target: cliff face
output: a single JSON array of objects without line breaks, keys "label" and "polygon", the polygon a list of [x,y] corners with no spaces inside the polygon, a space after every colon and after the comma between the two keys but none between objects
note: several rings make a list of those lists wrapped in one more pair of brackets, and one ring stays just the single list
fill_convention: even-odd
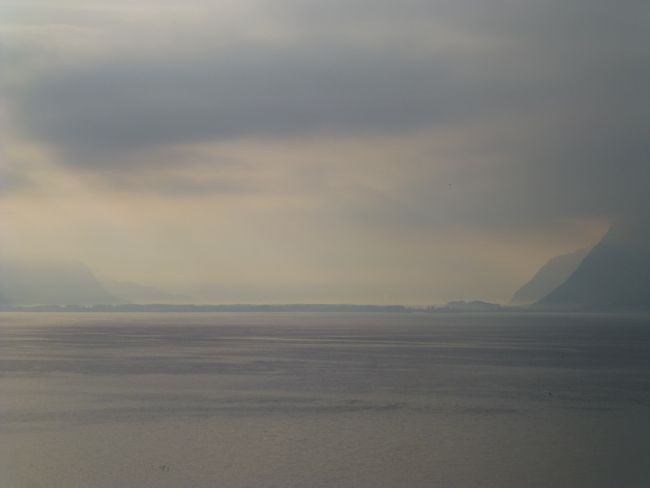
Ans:
[{"label": "cliff face", "polygon": [[0,264],[0,303],[6,305],[72,305],[113,304],[124,302],[106,291],[98,282],[90,269],[80,263],[54,260],[23,261],[11,259],[1,259]]},{"label": "cliff face", "polygon": [[614,224],[603,238],[587,255],[569,278],[537,303],[541,307],[562,310],[609,311],[624,310],[650,310],[650,219],[635,218]]},{"label": "cliff face", "polygon": [[588,249],[583,249],[567,254],[554,257],[538,270],[536,274],[514,294],[511,300],[511,304],[516,305],[528,305],[539,301],[567,280],[577,268],[589,251]]}]

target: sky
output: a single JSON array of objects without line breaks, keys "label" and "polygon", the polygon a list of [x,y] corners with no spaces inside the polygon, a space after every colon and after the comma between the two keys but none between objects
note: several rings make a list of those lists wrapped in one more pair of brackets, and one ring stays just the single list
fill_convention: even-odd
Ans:
[{"label": "sky", "polygon": [[640,0],[327,0],[0,0],[0,253],[27,257],[44,256],[84,261],[103,279],[131,281],[187,294],[204,303],[261,302],[333,302],[427,304],[457,299],[479,299],[504,302],[550,257],[595,244],[613,220],[648,209],[649,154],[650,3]]}]

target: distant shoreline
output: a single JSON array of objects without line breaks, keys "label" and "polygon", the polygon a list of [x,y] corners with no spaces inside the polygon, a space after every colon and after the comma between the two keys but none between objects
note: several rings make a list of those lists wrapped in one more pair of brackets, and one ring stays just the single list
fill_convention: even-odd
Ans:
[{"label": "distant shoreline", "polygon": [[559,309],[532,307],[512,307],[493,304],[485,307],[472,306],[470,302],[451,302],[447,305],[422,307],[398,305],[321,304],[228,304],[212,305],[190,304],[141,304],[97,305],[48,305],[18,306],[0,305],[0,313],[14,312],[37,313],[365,313],[388,314],[542,314],[546,315],[567,314],[645,314],[650,313],[650,309],[621,309],[599,310],[577,309]]},{"label": "distant shoreline", "polygon": [[[344,304],[233,304],[211,305],[186,304],[182,305],[170,304],[121,304],[119,305],[47,305],[25,306],[0,306],[0,312],[107,312],[111,313],[130,312],[212,313],[219,312],[241,313],[270,312],[305,312],[328,313],[400,313],[469,312],[484,312],[488,310],[470,310],[452,309],[446,306],[436,307],[411,307],[400,305],[366,305]],[[505,307],[489,310],[495,312],[505,311],[509,312],[515,310]]]},{"label": "distant shoreline", "polygon": [[248,304],[214,305],[185,304],[181,305],[173,304],[121,304],[119,305],[47,305],[25,306],[0,306],[0,311],[9,312],[148,312],[193,312],[197,313],[222,312],[342,312],[409,313],[419,309],[396,305],[358,305],[336,304]]}]

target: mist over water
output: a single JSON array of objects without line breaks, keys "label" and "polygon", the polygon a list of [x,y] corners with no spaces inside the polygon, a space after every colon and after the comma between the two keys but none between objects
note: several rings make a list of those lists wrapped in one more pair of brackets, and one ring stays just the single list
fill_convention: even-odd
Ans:
[{"label": "mist over water", "polygon": [[646,315],[551,315],[225,314],[0,314],[0,486],[9,488],[144,487],[504,487],[647,487],[650,483],[647,455],[650,450],[650,318]]}]

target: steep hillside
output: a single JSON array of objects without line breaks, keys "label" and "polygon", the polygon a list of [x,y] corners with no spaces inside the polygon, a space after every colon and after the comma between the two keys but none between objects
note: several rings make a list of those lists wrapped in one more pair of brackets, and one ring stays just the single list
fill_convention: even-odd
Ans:
[{"label": "steep hillside", "polygon": [[539,306],[553,309],[606,311],[650,309],[650,219],[635,218],[614,224],[600,242],[591,250],[571,276],[561,285],[538,302]]},{"label": "steep hillside", "polygon": [[526,305],[534,303],[542,299],[560,285],[566,281],[577,268],[589,251],[587,248],[570,253],[554,257],[541,267],[531,279],[515,292],[511,300],[511,304],[516,305]]}]

